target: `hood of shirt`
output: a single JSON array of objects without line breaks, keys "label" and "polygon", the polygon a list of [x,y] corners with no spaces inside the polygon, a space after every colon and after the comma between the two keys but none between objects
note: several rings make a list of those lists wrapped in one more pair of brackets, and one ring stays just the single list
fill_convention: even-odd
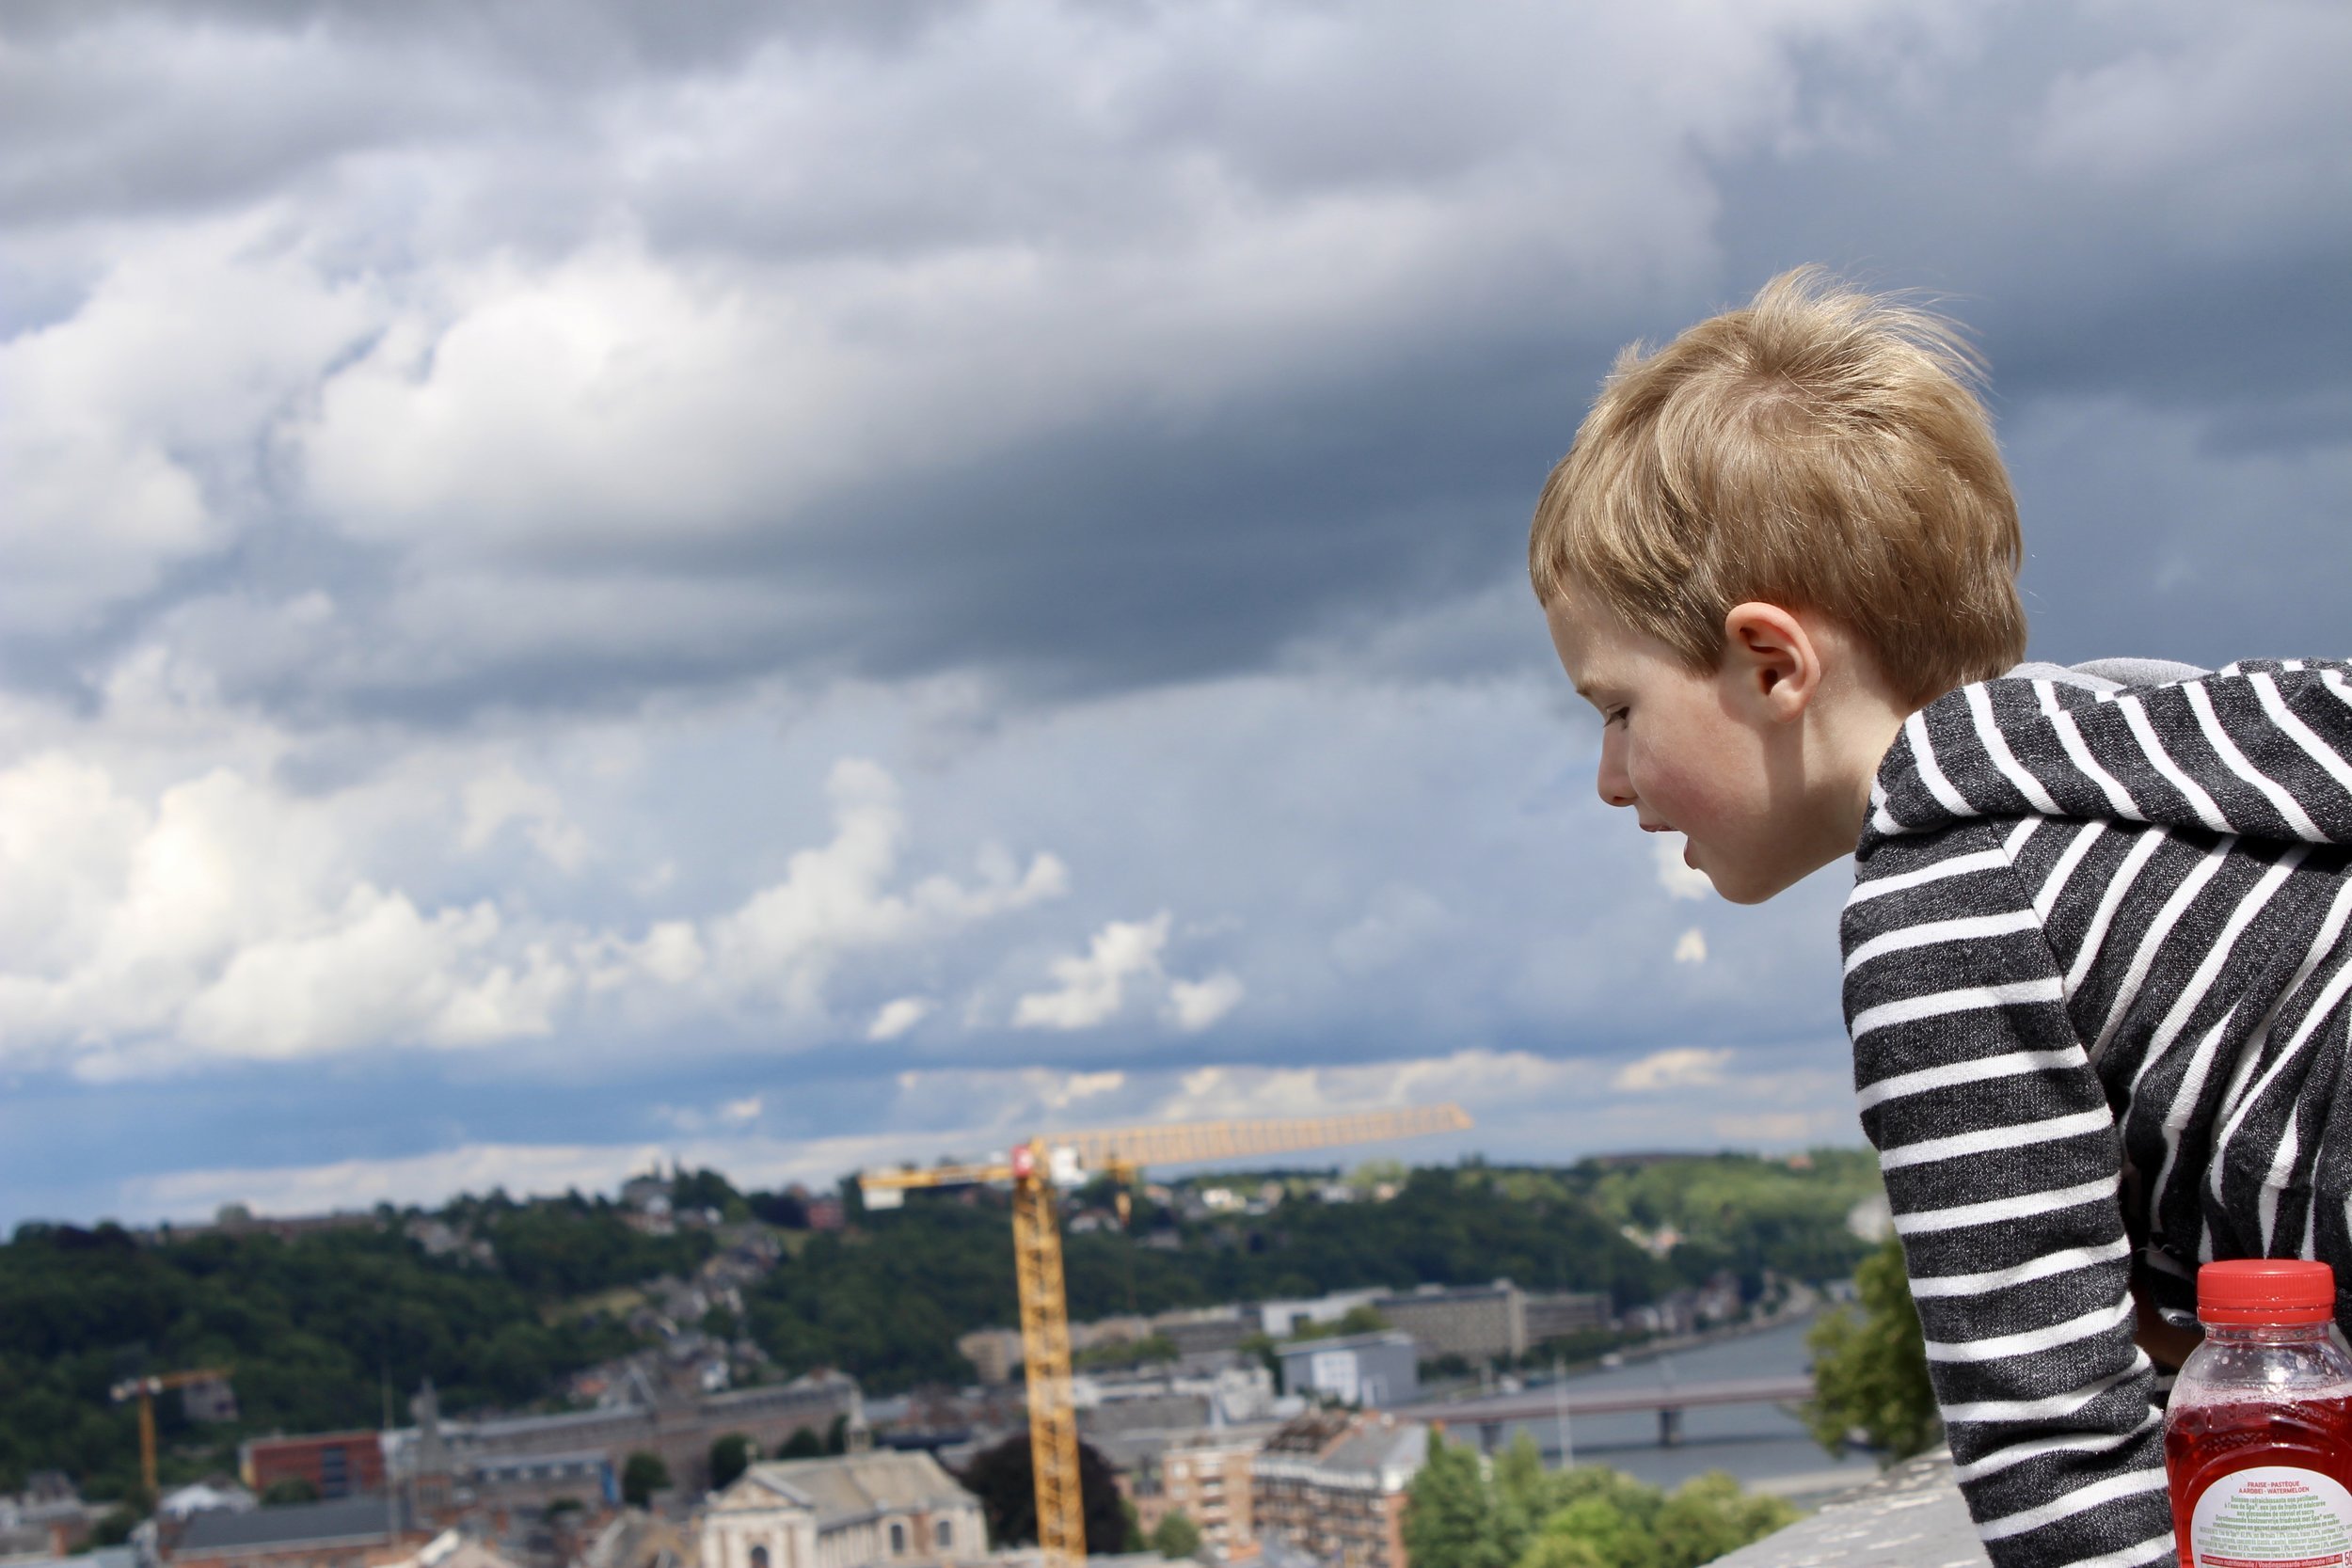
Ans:
[{"label": "hood of shirt", "polygon": [[2071,667],[2034,663],[1947,694],[1911,716],[1879,768],[1862,847],[1899,834],[1931,832],[1963,819],[2037,816],[2153,824],[2173,831],[2315,843],[2352,843],[2352,667],[2340,661],[2249,660],[2215,672],[2157,660],[2120,659]]}]

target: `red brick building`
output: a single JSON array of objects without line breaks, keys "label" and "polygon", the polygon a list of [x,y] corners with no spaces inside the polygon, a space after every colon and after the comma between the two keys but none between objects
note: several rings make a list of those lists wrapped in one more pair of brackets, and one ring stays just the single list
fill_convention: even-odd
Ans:
[{"label": "red brick building", "polygon": [[245,1484],[259,1496],[278,1481],[307,1481],[321,1501],[381,1492],[385,1489],[385,1462],[379,1434],[372,1431],[352,1432],[250,1440],[241,1447],[240,1467]]}]

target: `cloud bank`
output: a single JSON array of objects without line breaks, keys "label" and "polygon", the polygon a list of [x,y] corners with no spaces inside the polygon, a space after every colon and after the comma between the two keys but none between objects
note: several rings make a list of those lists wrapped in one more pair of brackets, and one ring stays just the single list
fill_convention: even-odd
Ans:
[{"label": "cloud bank", "polygon": [[[1623,8],[932,7],[664,14],[616,5],[103,4],[18,6],[0,32],[0,1164],[22,1212],[151,1212],[249,1194],[592,1180],[681,1135],[758,1169],[815,1171],[873,1139],[925,1143],[1056,1115],[1145,1117],[1444,1094],[1462,1061],[1502,1084],[1481,1147],[1525,1158],[1662,1140],[1843,1138],[1830,873],[1766,911],[1732,911],[1593,799],[1591,721],[1560,686],[1520,576],[1527,508],[1618,346],[1664,336],[1800,261],[1931,293],[1979,336],[2026,522],[2036,655],[2335,653],[2352,575],[2352,150],[2339,105],[2352,27],[2339,5],[1975,6],[1832,0]],[[1639,1082],[1725,1097],[1679,1127],[1638,1120]],[[1745,1062],[1804,1093],[1736,1109]]]}]

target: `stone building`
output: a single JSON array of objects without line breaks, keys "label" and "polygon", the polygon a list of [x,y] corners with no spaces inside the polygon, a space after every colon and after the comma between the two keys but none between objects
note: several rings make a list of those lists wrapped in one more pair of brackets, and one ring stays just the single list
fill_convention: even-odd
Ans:
[{"label": "stone building", "polygon": [[977,1562],[988,1554],[981,1505],[927,1452],[873,1451],[822,1459],[756,1464],[709,1501],[703,1517],[699,1555],[700,1568],[871,1568]]},{"label": "stone building", "polygon": [[1015,1370],[1023,1364],[1025,1351],[1018,1331],[1001,1328],[985,1328],[967,1333],[957,1340],[957,1348],[974,1366],[981,1384],[989,1386],[1004,1385],[1011,1380]]},{"label": "stone building", "polygon": [[[466,1492],[485,1496],[501,1480],[530,1471],[517,1461],[572,1462],[600,1454],[617,1476],[631,1452],[657,1453],[680,1486],[697,1490],[707,1484],[709,1449],[718,1437],[739,1433],[772,1453],[802,1430],[824,1437],[835,1419],[854,1420],[860,1399],[854,1381],[838,1372],[821,1372],[777,1384],[692,1397],[636,1375],[621,1399],[603,1408],[549,1415],[473,1420],[442,1418],[429,1385],[414,1402],[417,1427],[387,1435],[389,1481],[423,1517],[434,1516]],[[586,1483],[580,1476],[564,1479],[567,1493]]]}]

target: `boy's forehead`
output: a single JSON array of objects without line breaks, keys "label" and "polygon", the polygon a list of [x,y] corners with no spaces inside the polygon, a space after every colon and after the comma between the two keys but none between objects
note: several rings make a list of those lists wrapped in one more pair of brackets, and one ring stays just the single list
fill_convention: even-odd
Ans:
[{"label": "boy's forehead", "polygon": [[1635,636],[1605,605],[1590,594],[1570,589],[1546,605],[1547,622],[1563,668],[1581,692],[1607,681],[1635,650]]}]

